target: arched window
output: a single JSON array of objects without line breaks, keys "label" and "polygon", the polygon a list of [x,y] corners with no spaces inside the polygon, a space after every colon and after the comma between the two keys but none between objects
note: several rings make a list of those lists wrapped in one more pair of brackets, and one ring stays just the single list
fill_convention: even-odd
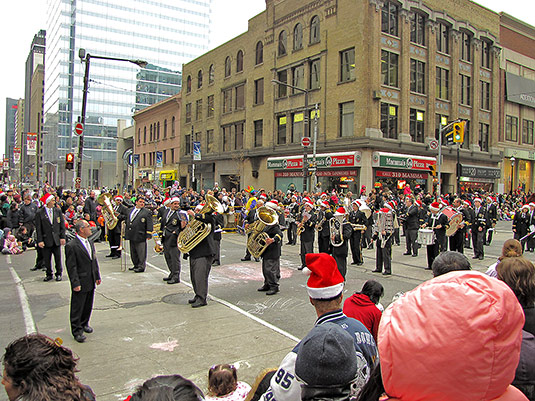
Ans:
[{"label": "arched window", "polygon": [[237,54],[236,65],[236,71],[239,72],[243,71],[243,51],[241,50],[239,50]]},{"label": "arched window", "polygon": [[187,84],[186,89],[187,93],[190,93],[191,91],[192,81],[191,76],[188,76],[187,79]]},{"label": "arched window", "polygon": [[293,49],[296,50],[302,49],[303,43],[303,29],[302,25],[299,23],[295,26],[294,30],[293,41]]},{"label": "arched window", "polygon": [[258,65],[263,63],[263,44],[260,40],[256,45],[255,61],[255,65]]},{"label": "arched window", "polygon": [[320,42],[320,24],[319,17],[317,16],[313,16],[311,20],[310,27],[310,42],[311,44]]},{"label": "arched window", "polygon": [[225,78],[230,76],[231,74],[231,61],[230,57],[227,57],[225,61]]},{"label": "arched window", "polygon": [[287,34],[284,30],[280,32],[279,36],[278,51],[278,55],[281,56],[288,54],[287,53]]},{"label": "arched window", "polygon": [[138,132],[137,141],[138,145],[141,144],[141,132],[140,128],[138,128]]},{"label": "arched window", "polygon": [[209,84],[213,84],[215,79],[215,71],[213,63],[209,68]]},{"label": "arched window", "polygon": [[202,70],[200,70],[198,71],[197,80],[197,87],[198,89],[202,88],[202,84],[203,76]]}]

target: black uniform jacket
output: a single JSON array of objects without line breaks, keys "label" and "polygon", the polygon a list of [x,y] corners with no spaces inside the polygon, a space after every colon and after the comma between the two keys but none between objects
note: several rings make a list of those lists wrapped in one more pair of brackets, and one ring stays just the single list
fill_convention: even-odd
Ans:
[{"label": "black uniform jacket", "polygon": [[262,258],[267,259],[277,259],[281,256],[282,232],[278,224],[274,224],[265,228],[264,232],[269,235],[269,237],[274,239],[275,241],[274,243],[270,244],[262,254]]},{"label": "black uniform jacket", "polygon": [[37,243],[44,242],[45,247],[60,246],[60,239],[65,239],[65,233],[66,231],[64,218],[60,208],[54,207],[53,212],[53,223],[51,224],[45,208],[44,206],[37,211],[35,219],[36,231],[37,239]]},{"label": "black uniform jacket", "polygon": [[190,257],[193,259],[205,257],[215,256],[214,232],[214,228],[216,224],[214,215],[211,213],[207,213],[205,214],[196,214],[195,219],[200,221],[211,226],[210,234],[206,237],[196,246],[189,252]]},{"label": "black uniform jacket", "polygon": [[85,247],[77,236],[65,246],[65,261],[68,274],[72,289],[81,285],[81,292],[91,292],[95,287],[96,281],[101,279],[94,245],[90,240],[93,258],[90,257]]},{"label": "black uniform jacket", "polygon": [[126,220],[126,239],[135,242],[143,242],[152,237],[153,225],[152,214],[149,210],[145,208],[141,208],[135,217],[133,221],[131,221],[131,216],[134,209],[135,208],[131,208],[128,212]]}]

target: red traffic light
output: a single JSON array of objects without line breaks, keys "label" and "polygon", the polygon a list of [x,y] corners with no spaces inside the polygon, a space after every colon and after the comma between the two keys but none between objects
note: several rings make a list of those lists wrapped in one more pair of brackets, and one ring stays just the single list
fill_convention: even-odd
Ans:
[{"label": "red traffic light", "polygon": [[74,154],[72,153],[68,153],[66,156],[66,161],[70,163],[74,162]]}]

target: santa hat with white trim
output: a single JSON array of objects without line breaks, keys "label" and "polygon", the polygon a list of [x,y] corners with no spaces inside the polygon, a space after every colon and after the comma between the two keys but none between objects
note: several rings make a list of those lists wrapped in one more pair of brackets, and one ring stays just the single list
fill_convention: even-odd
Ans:
[{"label": "santa hat with white trim", "polygon": [[47,193],[45,193],[40,199],[41,202],[45,205],[47,205],[50,201],[55,200],[55,199],[54,195]]},{"label": "santa hat with white trim", "polygon": [[169,199],[169,203],[180,202],[180,198],[176,196],[173,197]]},{"label": "santa hat with white trim", "polygon": [[118,200],[123,201],[124,197],[123,199],[123,196],[119,195],[116,195],[114,199],[117,201]]},{"label": "santa hat with white trim", "polygon": [[429,206],[429,210],[436,213],[440,210],[441,206],[442,205],[438,202],[434,202]]},{"label": "santa hat with white trim", "polygon": [[163,201],[163,205],[166,206],[171,203],[171,199],[172,198],[168,197]]},{"label": "santa hat with white trim", "polygon": [[306,288],[311,299],[331,299],[337,297],[342,293],[344,286],[344,279],[338,269],[335,259],[330,255],[326,253],[310,253],[306,255],[306,263],[307,267],[304,271],[308,274],[310,271],[310,276],[307,282]]},{"label": "santa hat with white trim", "polygon": [[268,207],[273,210],[277,210],[279,206],[278,201],[274,199],[271,200],[267,202],[266,202],[264,206]]},{"label": "santa hat with white trim", "polygon": [[334,216],[343,216],[347,214],[345,209],[344,207],[340,207],[335,211]]}]

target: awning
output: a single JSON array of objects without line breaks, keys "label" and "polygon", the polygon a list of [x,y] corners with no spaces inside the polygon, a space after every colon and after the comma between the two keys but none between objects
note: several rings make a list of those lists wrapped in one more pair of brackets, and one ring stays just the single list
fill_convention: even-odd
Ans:
[{"label": "awning", "polygon": [[372,167],[379,167],[413,170],[429,171],[429,166],[436,165],[436,157],[428,157],[415,155],[411,155],[383,152],[373,152],[372,157]]},{"label": "awning", "polygon": [[[362,155],[360,151],[356,151],[352,152],[346,152],[322,154],[316,154],[316,165],[318,169],[338,167],[360,167],[362,164]],[[267,159],[267,168],[270,169],[284,170],[289,169],[303,169],[303,154],[299,154],[301,155],[277,157],[271,157]],[[313,161],[312,154],[308,153],[307,156],[307,161],[312,164]]]},{"label": "awning", "polygon": [[159,179],[162,181],[175,180],[176,178],[177,171],[175,170],[165,170],[160,172]]}]

